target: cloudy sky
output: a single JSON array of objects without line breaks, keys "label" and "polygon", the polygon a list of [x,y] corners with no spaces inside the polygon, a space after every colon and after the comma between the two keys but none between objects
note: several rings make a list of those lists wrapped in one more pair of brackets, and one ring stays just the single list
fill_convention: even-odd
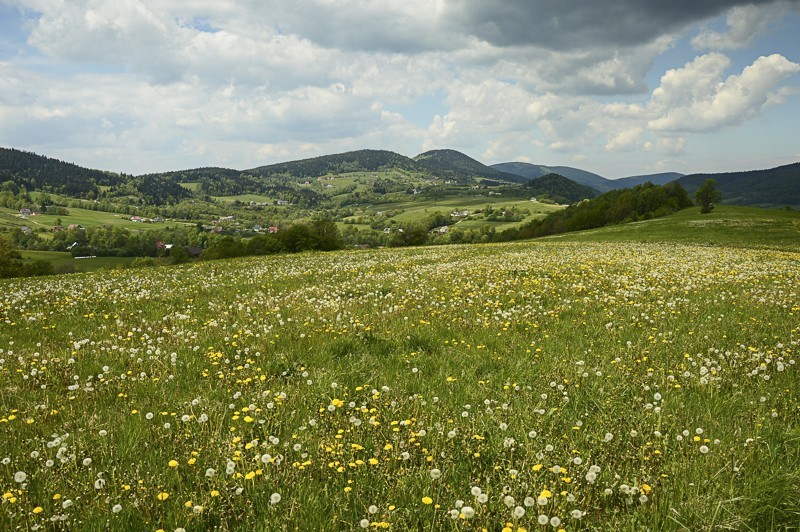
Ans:
[{"label": "cloudy sky", "polygon": [[0,0],[0,146],[22,149],[96,168],[135,174],[215,165],[239,169],[362,148],[385,149],[411,156],[430,149],[455,148],[487,164],[512,161],[579,167],[612,178],[663,171],[714,172],[770,167],[800,161],[800,0],[745,2],[727,0],[113,0]]}]

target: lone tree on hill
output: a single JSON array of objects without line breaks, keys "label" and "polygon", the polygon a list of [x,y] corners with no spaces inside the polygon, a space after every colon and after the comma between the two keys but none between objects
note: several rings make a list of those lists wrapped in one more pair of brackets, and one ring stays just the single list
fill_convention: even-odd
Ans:
[{"label": "lone tree on hill", "polygon": [[714,209],[714,204],[720,200],[722,196],[716,187],[716,181],[713,179],[708,179],[696,190],[695,198],[701,209],[701,214],[709,213]]}]

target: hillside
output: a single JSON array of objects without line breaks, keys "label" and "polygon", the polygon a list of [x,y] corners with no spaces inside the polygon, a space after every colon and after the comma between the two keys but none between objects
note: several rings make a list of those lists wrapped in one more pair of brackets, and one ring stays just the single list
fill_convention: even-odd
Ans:
[{"label": "hillside", "polygon": [[558,174],[552,173],[531,180],[524,185],[527,190],[534,196],[546,196],[555,201],[561,203],[572,203],[580,201],[584,199],[596,197],[600,192],[592,188],[578,183]]},{"label": "hillside", "polygon": [[458,182],[467,183],[473,181],[475,177],[503,182],[521,182],[526,181],[521,176],[501,171],[483,164],[458,151],[452,150],[433,150],[418,155],[413,159],[417,164],[440,178],[453,180]]},{"label": "hillside", "polygon": [[738,248],[638,243],[528,241],[505,244],[306,253],[0,282],[0,377],[4,497],[0,506],[0,530],[421,530],[491,530],[568,531],[703,530],[796,530],[800,496],[798,325],[800,273],[797,254]]},{"label": "hillside", "polygon": [[605,192],[614,189],[613,181],[588,171],[566,166],[545,166],[519,162],[510,162],[491,165],[490,167],[503,172],[512,173],[521,176],[527,179],[531,179],[552,173],[558,174],[578,183],[592,188],[601,192]]},{"label": "hillside", "polygon": [[695,191],[706,179],[713,178],[717,183],[717,187],[722,194],[722,203],[739,205],[780,206],[800,206],[800,162],[770,169],[741,172],[710,174],[695,174],[684,176],[678,180],[692,196]]},{"label": "hillside", "polygon": [[246,170],[242,172],[261,177],[276,175],[284,175],[299,178],[312,178],[332,174],[337,174],[355,172],[372,172],[389,169],[397,169],[409,171],[419,171],[419,166],[411,159],[389,150],[361,150],[269,165]]},{"label": "hillside", "polygon": [[117,174],[84,168],[74,164],[19,150],[0,147],[0,183],[10,182],[19,187],[24,187],[28,190],[43,190],[55,193],[76,196],[83,196],[90,193],[96,196],[98,192],[98,186],[110,186],[119,184],[125,181],[124,177]]},{"label": "hillside", "polygon": [[800,213],[796,211],[721,205],[708,214],[701,215],[695,206],[660,218],[544,237],[543,240],[565,242],[634,242],[683,244],[786,250],[800,252]]},{"label": "hillside", "polygon": [[623,188],[630,188],[634,186],[650,182],[656,185],[662,185],[681,178],[684,174],[672,172],[631,176],[623,178],[611,180],[609,184],[616,189]]}]

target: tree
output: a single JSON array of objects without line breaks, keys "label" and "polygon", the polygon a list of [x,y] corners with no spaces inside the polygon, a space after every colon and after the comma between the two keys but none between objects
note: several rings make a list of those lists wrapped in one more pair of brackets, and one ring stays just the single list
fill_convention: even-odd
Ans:
[{"label": "tree", "polygon": [[707,179],[696,192],[695,198],[701,209],[701,214],[709,213],[714,209],[714,204],[720,200],[722,196],[716,187],[716,181],[713,179]]},{"label": "tree", "polygon": [[15,277],[19,275],[22,269],[22,264],[19,253],[15,248],[10,240],[4,235],[0,235],[0,278],[4,278]]}]

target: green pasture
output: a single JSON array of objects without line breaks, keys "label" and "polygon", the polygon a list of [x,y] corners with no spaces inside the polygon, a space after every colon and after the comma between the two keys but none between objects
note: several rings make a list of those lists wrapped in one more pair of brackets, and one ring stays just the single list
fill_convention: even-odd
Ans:
[{"label": "green pasture", "polygon": [[676,242],[709,246],[725,246],[782,249],[800,251],[800,212],[781,209],[764,209],[720,205],[708,214],[700,215],[697,207],[688,208],[667,217],[548,237],[545,240],[569,242]]},{"label": "green pasture", "polygon": [[[657,225],[633,224],[622,232],[583,233],[560,238],[500,244],[310,253],[0,281],[0,530],[490,530],[495,531],[792,530],[800,523],[800,252],[791,249],[796,213],[720,208],[710,218],[685,210]],[[779,248],[763,250],[759,233]]]},{"label": "green pasture", "polygon": [[99,257],[79,259],[74,259],[69,252],[23,250],[20,252],[24,262],[31,262],[37,260],[42,260],[50,262],[56,272],[62,271],[66,269],[77,272],[89,272],[103,269],[114,268],[118,266],[129,266],[133,261],[134,257]]}]

